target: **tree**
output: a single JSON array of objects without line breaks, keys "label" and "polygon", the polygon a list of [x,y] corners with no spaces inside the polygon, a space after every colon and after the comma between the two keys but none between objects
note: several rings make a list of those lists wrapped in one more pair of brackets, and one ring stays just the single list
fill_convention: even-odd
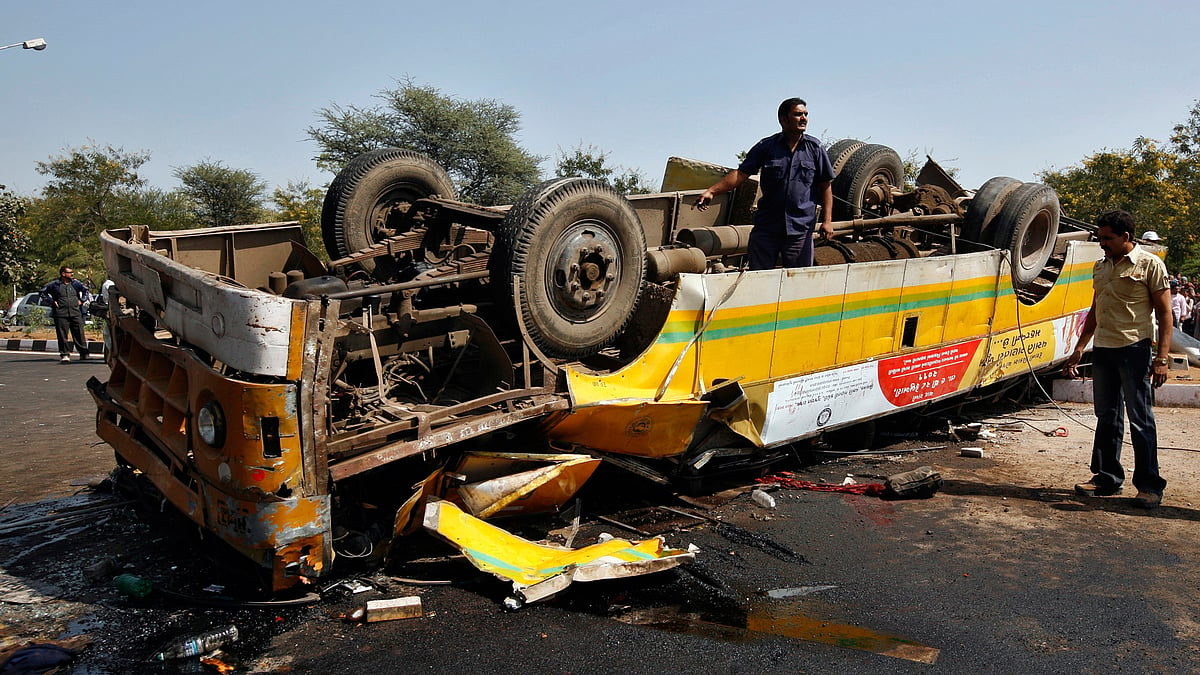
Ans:
[{"label": "tree", "polygon": [[298,221],[303,227],[307,248],[327,262],[329,258],[323,243],[321,227],[321,215],[325,190],[311,187],[307,181],[294,182],[289,181],[286,188],[275,188],[272,199],[277,208],[280,219],[284,221]]},{"label": "tree", "polygon": [[22,221],[31,237],[34,256],[40,260],[37,278],[48,280],[57,277],[57,269],[62,263],[76,267],[78,277],[96,283],[102,282],[105,273],[99,245],[99,232],[139,224],[155,229],[174,229],[195,225],[184,209],[185,203],[181,195],[149,188],[136,171],[151,158],[148,151],[129,152],[112,146],[89,145],[67,151],[64,155],[37,164],[36,170],[49,178],[40,197],[32,200]]},{"label": "tree", "polygon": [[28,288],[35,279],[37,259],[33,258],[30,236],[19,223],[28,206],[28,200],[12,193],[4,185],[0,185],[0,283],[7,289],[14,285]]},{"label": "tree", "polygon": [[263,214],[263,202],[266,196],[267,186],[256,174],[248,170],[231,168],[218,161],[205,160],[189,167],[177,168],[172,173],[182,184],[180,191],[192,201],[192,211],[197,221],[209,227],[216,227],[257,222]]},{"label": "tree", "polygon": [[47,162],[37,162],[36,171],[49,177],[40,199],[34,200],[28,209],[26,222],[33,241],[35,255],[41,259],[39,278],[56,278],[58,265],[67,264],[77,268],[89,281],[102,274],[103,266],[99,249],[98,235],[103,230],[129,224],[130,202],[145,187],[145,181],[137,175],[137,170],[151,157],[147,151],[131,152],[111,146],[90,145],[74,149]]},{"label": "tree", "polygon": [[482,204],[501,204],[514,202],[527,186],[538,181],[540,174],[538,166],[543,158],[527,152],[514,139],[520,128],[520,115],[513,107],[491,99],[464,100],[444,95],[437,88],[417,85],[409,78],[390,89],[384,89],[376,95],[384,105],[370,108],[332,105],[318,110],[319,125],[307,129],[308,134],[321,148],[316,160],[319,167],[336,172],[352,158],[369,150],[387,147],[407,148],[429,156],[440,164],[452,178],[461,199]]},{"label": "tree", "polygon": [[581,143],[569,153],[559,149],[555,172],[557,177],[584,177],[599,180],[613,187],[621,194],[643,194],[655,191],[643,174],[636,170],[610,165],[608,153],[590,145],[585,149]]},{"label": "tree", "polygon": [[1102,212],[1113,209],[1120,209],[1130,212],[1141,230],[1155,230],[1166,239],[1168,246],[1167,265],[1174,271],[1181,271],[1187,267],[1199,267],[1196,255],[1199,243],[1195,215],[1199,204],[1196,193],[1189,191],[1185,178],[1188,172],[1176,150],[1161,146],[1151,138],[1139,137],[1128,150],[1102,150],[1084,159],[1079,165],[1060,171],[1045,171],[1038,177],[1057,191],[1064,211],[1068,214],[1091,222]]}]

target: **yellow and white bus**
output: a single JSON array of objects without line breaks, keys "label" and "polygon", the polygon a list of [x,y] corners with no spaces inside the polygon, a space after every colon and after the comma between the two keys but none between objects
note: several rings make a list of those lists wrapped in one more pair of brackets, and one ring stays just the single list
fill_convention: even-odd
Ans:
[{"label": "yellow and white bus", "polygon": [[[335,178],[324,203],[323,234],[332,262],[324,263],[308,250],[298,223],[280,223],[166,232],[130,227],[101,235],[110,280],[110,379],[91,382],[99,435],[177,509],[252,561],[276,590],[327,574],[337,551],[332,529],[382,532],[366,544],[383,551],[393,536],[420,526],[423,499],[454,501],[479,517],[561,505],[602,457],[656,481],[690,480],[709,471],[769,464],[788,444],[965,393],[1022,373],[1052,366],[1071,350],[1091,301],[1090,269],[1101,253],[1086,224],[1063,217],[1052,188],[1009,178],[994,178],[974,192],[963,189],[931,162],[907,191],[899,156],[884,146],[845,140],[834,145],[837,236],[817,248],[817,267],[745,272],[743,264],[756,183],[752,180],[704,212],[693,205],[719,168],[672,159],[661,193],[624,197],[598,181],[562,177],[531,187],[515,205],[483,207],[454,200],[453,182],[434,161],[407,150],[381,149],[356,158]],[[478,486],[512,472],[530,477],[499,497]]]}]

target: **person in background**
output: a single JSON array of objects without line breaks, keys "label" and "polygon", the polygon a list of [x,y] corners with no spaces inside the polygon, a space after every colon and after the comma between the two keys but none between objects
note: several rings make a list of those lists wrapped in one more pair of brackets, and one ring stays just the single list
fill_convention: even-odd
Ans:
[{"label": "person in background", "polygon": [[1193,287],[1192,304],[1192,329],[1191,336],[1200,340],[1200,297]]},{"label": "person in background", "polygon": [[1181,285],[1178,280],[1170,280],[1171,305],[1172,317],[1175,325],[1181,325],[1181,321],[1190,314],[1190,308],[1188,304],[1186,295],[1182,292]]},{"label": "person in background", "polygon": [[111,321],[110,314],[110,291],[115,287],[115,283],[111,279],[106,279],[101,285],[97,300],[93,301],[91,308],[92,314],[104,320],[103,333],[104,348],[106,355],[112,351],[113,345],[112,331],[109,322]]},{"label": "person in background", "polygon": [[83,283],[75,279],[73,270],[68,266],[61,266],[60,277],[43,287],[39,293],[52,304],[52,313],[55,323],[60,361],[64,363],[71,362],[70,352],[73,343],[82,361],[88,357],[88,347],[84,332],[84,313],[85,304],[90,295]]},{"label": "person in background", "polygon": [[1077,493],[1087,496],[1103,496],[1121,493],[1125,475],[1120,459],[1124,436],[1124,413],[1128,413],[1134,457],[1133,483],[1138,491],[1134,503],[1145,508],[1159,507],[1166,483],[1159,473],[1156,426],[1152,406],[1152,387],[1157,388],[1167,381],[1172,324],[1168,276],[1162,260],[1133,243],[1133,218],[1125,211],[1108,211],[1097,218],[1097,235],[1105,256],[1093,266],[1094,299],[1075,347],[1062,366],[1065,377],[1077,377],[1076,368],[1089,342],[1093,340],[1092,365],[1094,408],[1097,418],[1091,461],[1092,480],[1074,486]]},{"label": "person in background", "polygon": [[1186,300],[1186,306],[1185,310],[1181,315],[1181,322],[1180,326],[1183,333],[1190,336],[1194,331],[1196,300],[1193,284],[1189,283],[1183,285],[1180,294],[1184,296]]},{"label": "person in background", "polygon": [[[748,243],[749,270],[773,269],[780,258],[784,267],[809,267],[814,263],[814,236],[818,229],[823,239],[832,238],[832,182],[835,176],[831,162],[825,150],[816,138],[805,133],[808,121],[807,103],[800,98],[789,98],[781,103],[776,113],[782,132],[761,140],[750,149],[741,165],[702,193],[695,204],[705,211],[715,196],[731,191],[743,184],[750,175],[759,174],[762,196],[758,202]],[[817,204],[821,205],[821,224],[817,226]]]}]

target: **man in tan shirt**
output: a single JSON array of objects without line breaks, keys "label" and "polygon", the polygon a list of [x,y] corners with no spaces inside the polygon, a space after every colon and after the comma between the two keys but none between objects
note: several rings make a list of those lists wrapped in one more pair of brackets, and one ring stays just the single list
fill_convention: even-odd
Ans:
[{"label": "man in tan shirt", "polygon": [[[1124,413],[1128,413],[1134,457],[1133,485],[1138,489],[1135,504],[1152,509],[1161,503],[1165,483],[1158,470],[1156,427],[1152,407],[1152,391],[1167,380],[1172,322],[1172,313],[1167,272],[1161,259],[1133,243],[1134,219],[1125,211],[1108,211],[1097,218],[1098,238],[1105,255],[1093,268],[1094,299],[1075,349],[1063,365],[1064,376],[1077,377],[1076,367],[1089,341],[1093,340],[1092,363],[1094,408],[1097,418],[1090,468],[1094,475],[1090,481],[1074,486],[1077,492],[1091,497],[1120,494],[1125,475],[1120,459],[1124,436]],[[1156,353],[1151,350],[1156,337]]]}]

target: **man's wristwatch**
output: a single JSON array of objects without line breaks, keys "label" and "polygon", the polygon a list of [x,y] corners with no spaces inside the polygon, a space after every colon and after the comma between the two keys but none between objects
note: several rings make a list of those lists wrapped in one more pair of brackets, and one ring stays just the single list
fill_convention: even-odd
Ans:
[{"label": "man's wristwatch", "polygon": [[1153,359],[1152,364],[1155,366],[1165,366],[1169,365],[1169,359],[1165,357],[1157,357]]}]

